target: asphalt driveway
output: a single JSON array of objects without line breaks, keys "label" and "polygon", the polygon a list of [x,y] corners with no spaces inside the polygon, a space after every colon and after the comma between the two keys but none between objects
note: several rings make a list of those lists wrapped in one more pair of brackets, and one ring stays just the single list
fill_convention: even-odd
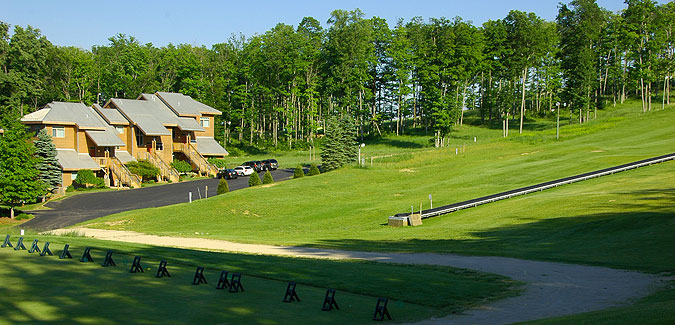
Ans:
[{"label": "asphalt driveway", "polygon": [[[196,200],[207,197],[205,191],[208,185],[208,197],[215,197],[219,179],[205,179],[129,190],[110,191],[80,194],[58,201],[50,202],[45,205],[51,210],[38,210],[29,212],[37,217],[21,225],[24,227],[39,230],[50,230],[70,226],[85,221],[124,211],[152,207],[157,207],[186,202],[189,200],[189,192],[192,192],[192,199]],[[228,180],[228,184],[231,191],[248,187],[248,177],[240,177],[240,178]],[[281,169],[271,172],[276,182],[291,178],[293,174],[293,169]]]}]

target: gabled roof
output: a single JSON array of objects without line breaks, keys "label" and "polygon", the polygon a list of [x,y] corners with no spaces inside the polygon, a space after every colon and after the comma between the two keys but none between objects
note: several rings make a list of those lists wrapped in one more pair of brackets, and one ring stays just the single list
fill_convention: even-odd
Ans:
[{"label": "gabled roof", "polygon": [[173,112],[157,97],[151,94],[141,94],[139,100],[117,99],[111,99],[111,103],[118,108],[121,114],[137,126],[147,136],[171,135],[171,131],[166,127],[177,127],[181,130],[188,131],[206,131],[192,118],[180,118]]},{"label": "gabled roof", "polygon": [[218,110],[193,99],[189,96],[178,93],[158,92],[155,95],[179,116],[198,117],[202,115],[220,115],[223,113]]},{"label": "gabled roof", "polygon": [[25,123],[55,124],[58,125],[75,125],[81,129],[93,129],[104,130],[107,124],[98,114],[94,112],[92,108],[86,106],[82,103],[53,102],[48,104],[42,109],[24,116],[21,121]]},{"label": "gabled roof", "polygon": [[94,110],[98,112],[101,117],[106,120],[108,124],[115,125],[129,125],[129,121],[116,109],[103,109],[98,103],[93,105]]},{"label": "gabled roof", "polygon": [[197,145],[196,148],[199,153],[204,156],[227,156],[229,153],[221,146],[216,142],[214,138],[210,137],[196,137],[196,141]]}]

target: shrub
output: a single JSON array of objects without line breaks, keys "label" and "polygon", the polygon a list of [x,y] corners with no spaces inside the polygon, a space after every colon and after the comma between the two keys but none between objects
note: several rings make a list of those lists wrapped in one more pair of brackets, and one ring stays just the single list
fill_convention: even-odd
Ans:
[{"label": "shrub", "polygon": [[22,213],[17,216],[16,216],[15,220],[25,220],[34,218],[34,215],[30,214]]},{"label": "shrub", "polygon": [[320,172],[316,164],[312,164],[309,170],[308,175],[309,176],[319,175],[320,173]]},{"label": "shrub", "polygon": [[95,188],[105,188],[105,181],[101,178],[96,177],[93,172],[94,171],[88,170],[81,170],[78,171],[76,180],[73,181],[74,187],[79,187],[85,189],[90,187]]},{"label": "shrub", "polygon": [[72,184],[70,185],[66,188],[66,192],[71,192],[75,191],[75,189],[73,185]]},{"label": "shrub", "polygon": [[137,161],[133,161],[126,164],[127,168],[133,173],[141,177],[145,181],[149,180],[156,179],[159,174],[160,174],[160,170],[156,167],[146,160],[141,160]]},{"label": "shrub", "polygon": [[275,182],[272,175],[271,175],[270,171],[266,171],[263,177],[263,184],[271,184]]},{"label": "shrub", "polygon": [[250,175],[248,183],[250,188],[251,187],[256,186],[261,184],[261,181],[259,176],[257,172],[254,172],[254,173]]},{"label": "shrub", "polygon": [[184,174],[189,172],[193,170],[192,166],[189,162],[182,160],[174,159],[172,163],[170,165],[180,173]]},{"label": "shrub", "polygon": [[221,178],[218,184],[217,191],[217,193],[218,195],[223,194],[229,192],[229,186],[225,178]]},{"label": "shrub", "polygon": [[215,158],[208,158],[208,162],[214,165],[218,168],[221,169],[226,167],[226,161],[225,159]]},{"label": "shrub", "polygon": [[293,178],[299,178],[305,176],[304,171],[302,167],[303,166],[297,166],[294,171],[294,175]]}]

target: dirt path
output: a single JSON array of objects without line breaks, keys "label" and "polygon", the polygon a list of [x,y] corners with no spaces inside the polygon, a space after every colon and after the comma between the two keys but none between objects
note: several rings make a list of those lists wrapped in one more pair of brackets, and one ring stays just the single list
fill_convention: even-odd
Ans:
[{"label": "dirt path", "polygon": [[392,253],[347,251],[235,243],[227,241],[197,238],[163,237],[133,232],[83,228],[55,230],[51,233],[69,232],[74,230],[98,239],[163,246],[260,254],[333,259],[357,259],[375,261],[384,263],[423,264],[458,267],[503,275],[526,283],[525,292],[519,296],[505,299],[468,311],[461,315],[451,315],[443,318],[426,320],[423,324],[505,324],[550,317],[574,314],[628,304],[637,299],[645,296],[664,283],[658,276],[635,272],[598,267],[497,257],[466,256],[426,253]]}]

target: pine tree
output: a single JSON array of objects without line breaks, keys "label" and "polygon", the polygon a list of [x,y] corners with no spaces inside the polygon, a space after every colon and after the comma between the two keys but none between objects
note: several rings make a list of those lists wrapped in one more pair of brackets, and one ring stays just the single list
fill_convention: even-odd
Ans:
[{"label": "pine tree", "polygon": [[248,183],[250,188],[261,184],[261,181],[259,176],[257,172],[254,172],[254,173],[250,175]]},{"label": "pine tree", "polygon": [[217,189],[217,193],[218,195],[223,194],[229,192],[229,185],[225,178],[221,178],[218,185]]},{"label": "pine tree", "polygon": [[320,175],[320,172],[316,164],[312,164],[309,170],[308,176]]},{"label": "pine tree", "polygon": [[324,141],[321,155],[322,161],[322,166],[325,171],[339,168],[348,163],[354,162],[357,157],[356,131],[356,127],[352,118],[345,116],[338,121],[336,118],[329,118],[326,124],[326,136]]},{"label": "pine tree", "polygon": [[274,183],[274,179],[269,170],[264,173],[262,184],[270,184]]},{"label": "pine tree", "polygon": [[59,164],[56,158],[57,154],[56,148],[51,138],[44,127],[38,133],[37,138],[34,142],[36,150],[36,155],[42,159],[41,163],[37,166],[40,173],[40,179],[45,184],[48,191],[52,191],[60,185],[62,181],[62,172]]},{"label": "pine tree", "polygon": [[293,178],[300,178],[304,176],[305,176],[302,166],[298,165],[295,169]]},{"label": "pine tree", "polygon": [[34,155],[35,148],[29,137],[26,133],[23,126],[17,123],[9,128],[0,140],[0,200],[10,206],[10,218],[14,218],[14,207],[25,202],[33,202],[37,198],[44,195],[46,185],[39,179],[40,173],[37,167],[42,159]]}]

